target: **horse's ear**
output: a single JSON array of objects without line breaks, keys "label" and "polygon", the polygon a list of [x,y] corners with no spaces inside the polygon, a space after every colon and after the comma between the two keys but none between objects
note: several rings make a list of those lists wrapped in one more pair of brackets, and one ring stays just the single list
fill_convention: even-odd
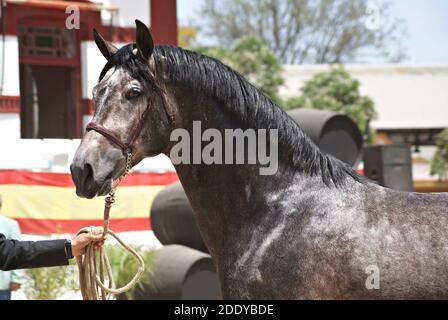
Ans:
[{"label": "horse's ear", "polygon": [[136,26],[136,35],[137,55],[145,61],[149,61],[149,59],[153,53],[154,48],[154,44],[152,36],[147,26],[142,22],[138,20],[135,20]]},{"label": "horse's ear", "polygon": [[118,50],[113,44],[107,41],[98,33],[96,29],[94,29],[93,32],[95,42],[103,55],[107,60],[111,60],[110,59]]}]

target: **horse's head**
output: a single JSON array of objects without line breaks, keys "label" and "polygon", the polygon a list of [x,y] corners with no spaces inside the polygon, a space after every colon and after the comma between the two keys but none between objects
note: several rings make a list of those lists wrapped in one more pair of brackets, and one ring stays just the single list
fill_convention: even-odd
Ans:
[{"label": "horse's head", "polygon": [[127,153],[132,151],[132,164],[134,165],[146,157],[156,155],[162,152],[169,142],[170,120],[165,107],[165,97],[161,89],[158,79],[153,55],[154,45],[149,29],[140,21],[136,21],[136,43],[118,49],[104,39],[94,30],[95,41],[100,51],[108,61],[101,74],[99,83],[93,88],[93,97],[96,109],[92,122],[88,125],[87,130],[76,153],[70,168],[78,196],[92,198],[97,195],[106,195],[110,190],[113,179],[117,179],[125,170]]}]

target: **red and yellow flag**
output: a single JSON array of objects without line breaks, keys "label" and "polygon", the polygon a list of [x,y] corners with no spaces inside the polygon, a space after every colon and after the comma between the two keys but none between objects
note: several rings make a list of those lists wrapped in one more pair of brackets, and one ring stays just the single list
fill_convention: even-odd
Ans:
[{"label": "red and yellow flag", "polygon": [[[0,193],[3,198],[3,206],[1,214],[17,220],[20,224],[22,233],[31,234],[77,233],[81,228],[92,225],[102,226],[104,202],[103,197],[90,200],[77,197],[70,174],[51,173],[9,170],[0,172]],[[175,172],[168,172],[164,173],[132,173],[123,180],[116,193],[116,202],[111,211],[110,228],[117,232],[144,230],[150,230],[149,216],[151,205],[157,193],[166,185],[179,180]]]}]

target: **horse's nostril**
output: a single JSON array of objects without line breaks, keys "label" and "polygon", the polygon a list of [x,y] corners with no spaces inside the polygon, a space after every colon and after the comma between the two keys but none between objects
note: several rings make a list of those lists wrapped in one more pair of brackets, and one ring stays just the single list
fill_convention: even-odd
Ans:
[{"label": "horse's nostril", "polygon": [[84,184],[88,182],[89,181],[93,181],[93,170],[92,166],[88,163],[85,163],[83,171],[83,180]]}]

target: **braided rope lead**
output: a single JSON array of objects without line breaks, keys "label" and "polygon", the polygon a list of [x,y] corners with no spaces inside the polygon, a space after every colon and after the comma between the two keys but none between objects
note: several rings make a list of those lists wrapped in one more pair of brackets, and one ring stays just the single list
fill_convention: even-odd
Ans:
[{"label": "braided rope lead", "polygon": [[[84,300],[99,300],[97,299],[107,300],[113,294],[118,294],[123,293],[129,290],[138,282],[144,271],[144,262],[141,256],[131,247],[127,245],[111,230],[109,230],[109,220],[110,210],[115,200],[115,192],[121,181],[129,172],[132,167],[132,153],[127,153],[125,170],[111,190],[109,194],[105,199],[104,218],[104,223],[103,227],[85,227],[78,232],[78,235],[82,233],[90,233],[98,235],[102,233],[104,238],[108,234],[113,237],[131,254],[135,257],[139,264],[137,272],[129,283],[120,288],[114,289],[112,270],[108,257],[104,248],[102,246],[99,250],[99,260],[97,263],[97,255],[94,249],[93,243],[89,244],[86,249],[86,253],[82,256],[76,257],[77,264],[79,272],[80,289]],[[105,283],[107,274],[107,286]]]}]

